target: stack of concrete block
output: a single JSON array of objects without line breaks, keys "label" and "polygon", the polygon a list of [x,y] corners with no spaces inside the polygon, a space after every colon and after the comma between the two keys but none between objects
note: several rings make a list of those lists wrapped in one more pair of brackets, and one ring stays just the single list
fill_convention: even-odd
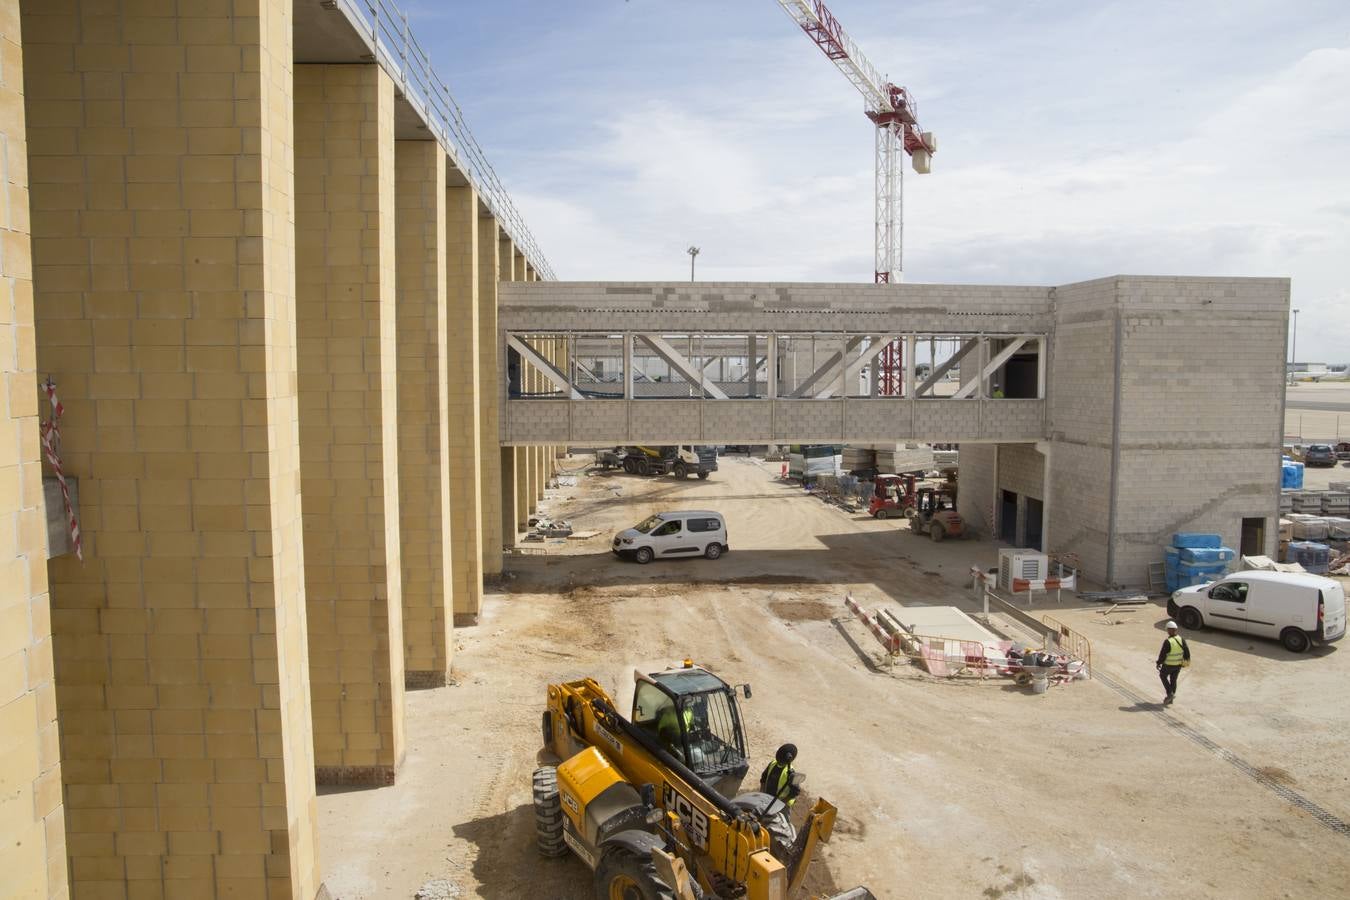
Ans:
[{"label": "stack of concrete block", "polygon": [[1326,539],[1328,534],[1328,528],[1326,519],[1319,516],[1295,513],[1288,516],[1292,524],[1292,538],[1299,541],[1322,540]]},{"label": "stack of concrete block", "polygon": [[1282,517],[1293,511],[1293,499],[1291,491],[1286,490],[1281,492],[1279,503],[1279,510]]},{"label": "stack of concrete block", "polygon": [[1338,517],[1330,516],[1324,518],[1327,528],[1327,539],[1333,542],[1345,542],[1350,541],[1350,517]]},{"label": "stack of concrete block", "polygon": [[1321,499],[1321,511],[1324,515],[1340,517],[1350,516],[1350,492],[1332,490],[1323,493]]},{"label": "stack of concrete block", "polygon": [[1350,482],[1340,481],[1338,482],[1330,482],[1329,487],[1330,490],[1336,492],[1350,492]]},{"label": "stack of concrete block", "polygon": [[1322,491],[1297,491],[1292,493],[1293,511],[1298,513],[1311,514],[1315,515],[1321,513]]}]

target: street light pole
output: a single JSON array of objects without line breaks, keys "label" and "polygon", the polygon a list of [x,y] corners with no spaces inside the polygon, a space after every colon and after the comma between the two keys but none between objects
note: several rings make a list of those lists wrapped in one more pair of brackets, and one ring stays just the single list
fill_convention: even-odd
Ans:
[{"label": "street light pole", "polygon": [[1293,317],[1291,360],[1290,370],[1288,374],[1289,381],[1292,385],[1295,381],[1297,357],[1296,351],[1297,335],[1297,318],[1300,310],[1296,308],[1291,310]]},{"label": "street light pole", "polygon": [[695,258],[700,252],[700,248],[691,245],[686,252],[690,255],[691,261],[690,280],[692,283],[695,279]]}]

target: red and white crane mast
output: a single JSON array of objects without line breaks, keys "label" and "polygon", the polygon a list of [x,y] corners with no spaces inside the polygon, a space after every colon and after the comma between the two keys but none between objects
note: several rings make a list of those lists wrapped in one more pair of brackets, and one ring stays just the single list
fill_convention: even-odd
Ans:
[{"label": "red and white crane mast", "polygon": [[914,170],[921,175],[929,173],[932,154],[936,152],[936,139],[932,133],[920,131],[914,99],[906,88],[893,84],[879,74],[821,0],[777,0],[783,8],[864,97],[866,115],[875,125],[875,283],[899,282],[903,269],[903,178],[898,159],[901,148],[910,155]]}]

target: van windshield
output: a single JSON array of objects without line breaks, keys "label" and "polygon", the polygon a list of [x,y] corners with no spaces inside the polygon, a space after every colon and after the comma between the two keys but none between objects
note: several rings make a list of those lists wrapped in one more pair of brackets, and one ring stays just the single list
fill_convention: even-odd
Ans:
[{"label": "van windshield", "polygon": [[635,526],[634,529],[640,533],[645,534],[650,533],[653,529],[664,521],[659,515],[652,515]]}]

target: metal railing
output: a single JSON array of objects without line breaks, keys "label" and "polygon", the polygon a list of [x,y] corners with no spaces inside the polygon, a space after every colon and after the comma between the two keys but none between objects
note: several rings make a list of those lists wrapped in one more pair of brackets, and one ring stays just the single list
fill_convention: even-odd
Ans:
[{"label": "metal railing", "polygon": [[411,32],[407,15],[389,0],[333,0],[335,8],[340,9],[369,46],[375,59],[388,71],[407,101],[419,113],[455,163],[477,191],[481,199],[542,279],[556,281],[556,276],[464,119],[463,113],[445,84],[431,66],[430,59]]}]

